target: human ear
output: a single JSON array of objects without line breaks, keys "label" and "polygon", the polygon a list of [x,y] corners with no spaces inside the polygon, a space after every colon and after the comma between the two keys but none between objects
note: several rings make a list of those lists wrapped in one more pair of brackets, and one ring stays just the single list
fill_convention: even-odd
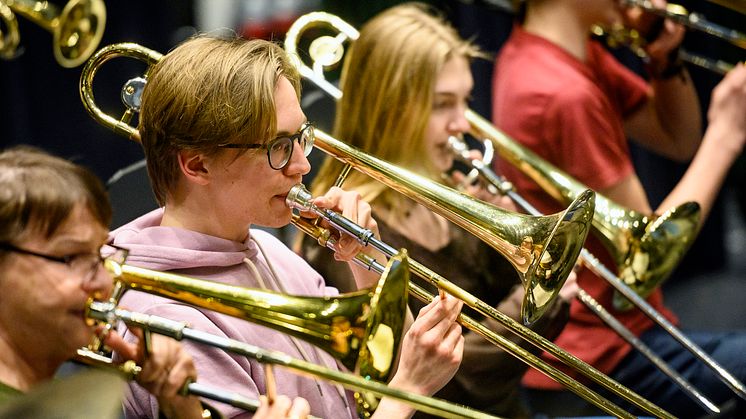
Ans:
[{"label": "human ear", "polygon": [[182,150],[178,152],[178,162],[180,170],[187,181],[193,182],[202,185],[209,183],[209,176],[210,174],[206,160],[206,156],[202,153],[189,150]]}]

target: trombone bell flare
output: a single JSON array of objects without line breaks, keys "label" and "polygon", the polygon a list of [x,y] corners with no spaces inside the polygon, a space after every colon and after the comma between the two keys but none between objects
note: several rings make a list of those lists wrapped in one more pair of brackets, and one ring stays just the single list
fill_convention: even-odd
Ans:
[{"label": "trombone bell flare", "polygon": [[[659,217],[651,217],[623,207],[597,193],[592,225],[598,237],[614,259],[620,278],[640,295],[645,298],[670,275],[673,267],[677,266],[696,237],[699,229],[699,205],[695,203],[683,203]],[[534,181],[555,200],[567,203],[578,197],[586,189],[584,185],[503,133],[486,120],[471,110],[467,110],[465,115],[472,127],[472,135],[491,141],[500,156]],[[614,300],[616,309],[627,309],[633,307],[625,298],[616,296]]]},{"label": "trombone bell flare", "polygon": [[553,215],[537,217],[514,213],[483,202],[426,178],[365,153],[338,140],[320,130],[316,130],[315,146],[333,157],[423,205],[432,211],[444,216],[494,248],[508,260],[520,275],[526,294],[521,310],[524,323],[530,324],[536,321],[546,310],[573,269],[589,230],[594,211],[594,193],[590,191],[580,193],[566,211]]},{"label": "trombone bell flare", "polygon": [[407,302],[409,273],[405,255],[392,259],[386,272],[380,279],[375,288],[331,297],[315,297],[291,296],[269,291],[239,287],[121,264],[107,259],[104,265],[113,277],[126,288],[161,296],[256,323],[302,339],[328,352],[349,369],[371,379],[386,382],[392,372],[393,363],[401,341]]}]

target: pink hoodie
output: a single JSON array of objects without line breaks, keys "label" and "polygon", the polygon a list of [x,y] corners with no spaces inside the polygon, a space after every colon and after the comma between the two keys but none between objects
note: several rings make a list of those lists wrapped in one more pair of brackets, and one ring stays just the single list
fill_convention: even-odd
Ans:
[{"label": "pink hoodie", "polygon": [[[323,278],[302,259],[269,233],[253,229],[244,244],[184,229],[160,226],[163,210],[157,209],[113,231],[110,235],[110,243],[129,249],[128,264],[149,269],[171,272],[242,287],[262,288],[244,259],[248,258],[255,264],[269,289],[294,295],[319,296],[339,294],[335,288],[326,287]],[[185,322],[195,329],[234,339],[264,348],[283,352],[291,356],[335,369],[341,368],[329,354],[305,342],[265,327],[243,320],[138,291],[127,291],[120,304],[127,309]],[[195,343],[183,342],[195,360],[199,383],[234,392],[253,398],[266,393],[264,366],[254,360],[228,354],[223,351]],[[325,381],[302,377],[281,368],[274,368],[278,393],[293,397],[299,396],[308,400],[313,415],[326,418],[342,418],[357,417],[351,395]],[[132,393],[125,401],[125,417],[158,417],[157,400],[136,384],[131,384]],[[215,402],[208,402],[228,417],[250,417],[251,415],[239,409]],[[279,289],[264,257],[269,258],[283,290]],[[264,254],[258,248],[258,242]]]}]

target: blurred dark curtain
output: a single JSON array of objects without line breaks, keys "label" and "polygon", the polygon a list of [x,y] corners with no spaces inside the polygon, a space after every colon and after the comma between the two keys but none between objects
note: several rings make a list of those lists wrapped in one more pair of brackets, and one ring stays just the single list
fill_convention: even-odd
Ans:
[{"label": "blurred dark curtain", "polygon": [[[113,133],[93,120],[84,109],[77,89],[82,66],[66,70],[57,64],[52,54],[52,37],[50,33],[23,17],[17,16],[20,31],[22,54],[12,61],[0,61],[0,149],[17,144],[27,144],[36,146],[89,167],[104,181],[119,169],[143,157],[139,145]],[[181,39],[179,28],[191,26],[192,19],[191,2],[174,0],[156,1],[135,0],[126,2],[106,1],[107,21],[103,39],[98,47],[120,42],[134,42],[164,53]],[[135,60],[121,58],[108,62],[94,84],[99,107],[117,117],[125,110],[119,99],[120,90],[125,81],[140,74],[145,67]],[[63,7],[64,3],[60,0],[57,4]]]}]

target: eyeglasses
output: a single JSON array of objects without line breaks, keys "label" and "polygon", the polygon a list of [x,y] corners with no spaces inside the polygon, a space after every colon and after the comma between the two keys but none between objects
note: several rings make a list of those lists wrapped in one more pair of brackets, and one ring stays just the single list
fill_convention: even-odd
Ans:
[{"label": "eyeglasses", "polygon": [[313,147],[314,139],[314,128],[312,124],[307,122],[303,126],[297,133],[289,136],[281,136],[274,139],[265,144],[241,144],[231,143],[219,145],[220,148],[255,149],[266,147],[269,164],[274,170],[282,170],[289,162],[292,156],[293,148],[293,142],[297,140],[305,156],[309,155]]},{"label": "eyeglasses", "polygon": [[45,259],[49,261],[60,263],[67,265],[71,273],[83,279],[83,284],[87,283],[93,279],[105,260],[111,260],[119,264],[123,264],[126,259],[128,254],[128,250],[117,246],[109,245],[99,253],[81,253],[59,257],[40,253],[17,247],[9,243],[0,243],[0,250],[33,256]]}]

